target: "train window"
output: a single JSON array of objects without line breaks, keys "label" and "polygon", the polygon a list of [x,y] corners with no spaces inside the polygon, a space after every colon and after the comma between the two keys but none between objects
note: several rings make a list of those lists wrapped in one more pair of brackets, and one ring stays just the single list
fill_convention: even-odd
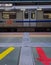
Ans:
[{"label": "train window", "polygon": [[44,19],[51,19],[51,10],[44,10],[43,13],[44,11],[43,15]]},{"label": "train window", "polygon": [[28,12],[25,12],[24,15],[25,19],[28,19]]},{"label": "train window", "polygon": [[49,19],[51,19],[51,12],[49,15]]},{"label": "train window", "polygon": [[35,13],[33,11],[31,14],[31,19],[35,19]]},{"label": "train window", "polygon": [[44,14],[44,16],[43,14],[44,19],[48,19],[49,16]]},{"label": "train window", "polygon": [[5,13],[3,13],[2,18],[5,19],[9,19],[9,14]]},{"label": "train window", "polygon": [[51,13],[47,13],[45,14],[44,15],[44,19],[51,19]]},{"label": "train window", "polygon": [[16,19],[16,12],[3,12],[2,14],[2,18],[5,19]]},{"label": "train window", "polygon": [[12,19],[16,19],[16,13],[10,13],[9,18]]}]

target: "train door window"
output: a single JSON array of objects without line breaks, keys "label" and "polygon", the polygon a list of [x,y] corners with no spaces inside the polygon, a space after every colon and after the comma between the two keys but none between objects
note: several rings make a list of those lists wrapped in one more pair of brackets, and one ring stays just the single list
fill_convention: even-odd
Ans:
[{"label": "train door window", "polygon": [[25,19],[28,19],[28,12],[25,12],[24,15]]},{"label": "train door window", "polygon": [[29,27],[29,11],[27,9],[24,13],[24,20],[28,22],[23,22],[23,26],[25,27]]},{"label": "train door window", "polygon": [[33,12],[31,12],[31,19],[35,19],[35,13]]}]

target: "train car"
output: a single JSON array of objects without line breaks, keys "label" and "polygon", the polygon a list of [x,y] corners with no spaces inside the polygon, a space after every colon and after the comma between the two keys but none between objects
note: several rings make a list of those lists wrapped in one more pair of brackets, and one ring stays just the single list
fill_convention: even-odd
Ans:
[{"label": "train car", "polygon": [[43,4],[39,4],[39,2],[36,6],[36,4],[34,5],[33,3],[27,4],[22,4],[24,3],[19,4],[19,3],[13,5],[13,3],[0,3],[0,32],[4,32],[2,31],[7,32],[8,30],[8,32],[12,31],[13,33],[13,31],[18,32],[50,32],[51,30],[51,6],[49,3],[48,5],[46,4],[47,5]]}]

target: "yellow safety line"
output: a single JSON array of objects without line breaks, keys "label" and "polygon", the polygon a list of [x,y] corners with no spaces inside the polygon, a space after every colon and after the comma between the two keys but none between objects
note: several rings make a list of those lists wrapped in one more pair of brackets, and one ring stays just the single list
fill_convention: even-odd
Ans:
[{"label": "yellow safety line", "polygon": [[0,54],[0,60],[1,60],[5,57],[15,49],[14,47],[10,47],[8,48],[4,51],[1,53]]}]

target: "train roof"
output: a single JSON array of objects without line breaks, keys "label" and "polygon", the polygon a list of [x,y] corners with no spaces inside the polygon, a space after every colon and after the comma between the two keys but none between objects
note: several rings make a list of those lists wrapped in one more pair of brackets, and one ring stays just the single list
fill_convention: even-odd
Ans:
[{"label": "train roof", "polygon": [[51,0],[0,0],[0,2],[51,2]]},{"label": "train roof", "polygon": [[46,1],[41,2],[43,1],[35,1],[37,2],[33,1],[23,1],[19,0],[21,1],[17,0],[18,1],[14,0],[16,1],[12,0],[7,1],[5,0],[4,1],[2,0],[3,1],[0,0],[0,4],[5,4],[12,3],[13,7],[15,4],[16,6],[19,5],[19,6],[22,5],[51,5],[51,1],[46,2],[48,1],[44,2]]},{"label": "train roof", "polygon": [[51,0],[0,0],[1,1],[38,1],[36,2],[43,1],[51,1]]}]

